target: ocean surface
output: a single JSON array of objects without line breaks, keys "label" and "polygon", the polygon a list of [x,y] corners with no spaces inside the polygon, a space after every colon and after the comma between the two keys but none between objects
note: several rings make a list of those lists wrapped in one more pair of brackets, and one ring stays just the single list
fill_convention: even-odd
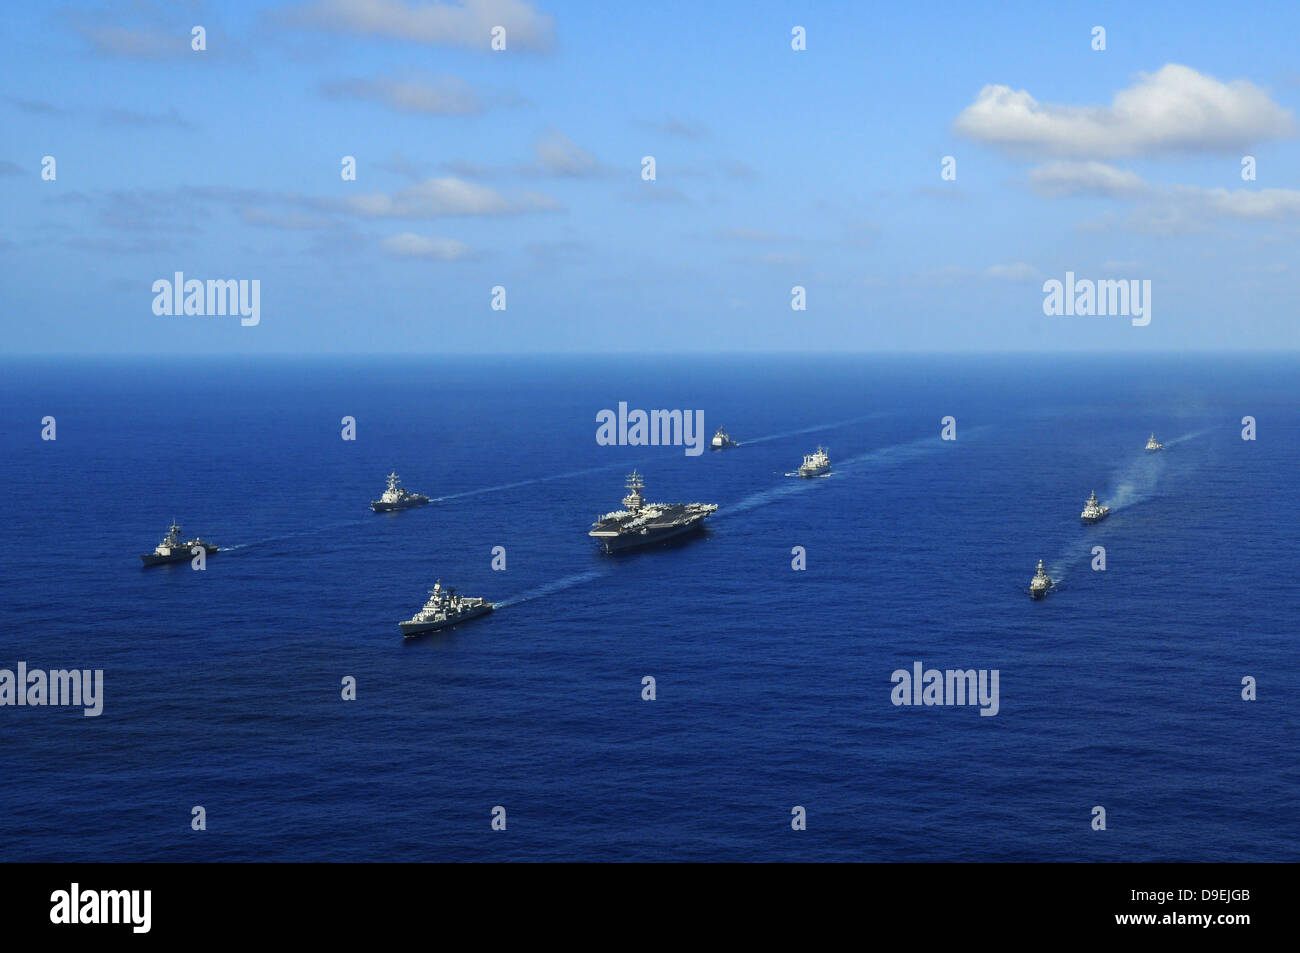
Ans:
[{"label": "ocean surface", "polygon": [[[43,861],[701,860],[1208,861],[1300,859],[1298,780],[1300,364],[1295,357],[804,357],[476,359],[434,355],[383,359],[5,359],[0,366],[0,668],[104,670],[104,713],[89,719],[78,708],[0,707],[0,859]],[[644,474],[648,499],[718,503],[705,533],[677,544],[610,558],[585,534],[596,515],[617,508],[633,466]],[[707,435],[724,425],[742,447],[690,457],[681,447],[598,446],[595,414],[623,401],[631,408],[703,410]],[[988,718],[974,706],[894,706],[891,673],[920,662],[927,668],[999,671],[999,713]],[[492,616],[409,642],[395,626],[419,608],[435,579],[503,604]],[[173,520],[222,547],[203,570],[139,565]],[[383,516],[368,511],[392,469],[433,504]],[[833,474],[805,482],[786,476],[820,442],[831,450]],[[1114,508],[1107,522],[1084,527],[1077,517],[1090,490]],[[1026,589],[1040,557],[1058,584],[1040,603]],[[343,416],[356,417],[357,440],[340,439]],[[946,415],[956,417],[956,441],[939,439]],[[40,439],[44,416],[56,418],[57,440]],[[1243,416],[1256,418],[1257,440],[1241,439]],[[793,807],[806,809],[807,830],[791,830]],[[1106,547],[1106,571],[1091,569],[1095,545]],[[1257,680],[1258,701],[1241,699],[1245,677]],[[1092,830],[1093,807],[1106,808],[1106,831]],[[193,807],[204,807],[207,830],[191,830]],[[806,571],[792,570],[794,546],[806,548]],[[340,698],[344,677],[356,678],[356,700]],[[506,831],[491,829],[495,806],[506,808]],[[491,569],[495,546],[506,548],[506,570]],[[655,678],[656,700],[641,699],[645,675]],[[1142,452],[1152,430],[1167,450]]]}]

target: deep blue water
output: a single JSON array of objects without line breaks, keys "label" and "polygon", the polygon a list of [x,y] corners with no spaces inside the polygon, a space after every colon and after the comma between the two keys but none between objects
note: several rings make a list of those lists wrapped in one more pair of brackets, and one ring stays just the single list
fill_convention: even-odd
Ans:
[{"label": "deep blue water", "polygon": [[[1298,478],[1297,360],[1289,358],[1020,358],[518,359],[6,361],[0,386],[0,668],[103,668],[104,715],[54,708],[0,708],[0,860],[1297,860]],[[622,558],[602,556],[585,533],[593,516],[617,507],[632,466],[644,472],[649,498],[719,503],[705,536]],[[679,448],[597,447],[595,413],[622,400],[638,408],[698,408],[747,446],[691,458]],[[891,705],[891,673],[920,659],[927,667],[999,670],[1001,711]],[[506,604],[490,617],[408,643],[396,631],[436,578]],[[139,567],[172,519],[226,548],[205,569]],[[368,512],[390,468],[437,502],[399,515]],[[811,482],[784,477],[820,441],[832,450],[834,474]],[[1060,583],[1044,602],[1030,602],[1026,586],[1040,556]],[[1090,489],[1116,507],[1108,522],[1084,528],[1077,515]],[[941,416],[957,417],[957,441],[939,440]],[[342,416],[358,418],[358,440],[340,440]],[[808,830],[790,830],[791,806],[807,808]],[[1168,451],[1147,457],[1141,447],[1153,429]],[[1258,702],[1240,699],[1242,677],[1258,679]],[[1088,568],[1096,543],[1107,547],[1107,571]],[[507,831],[489,829],[493,806],[507,807]],[[1108,830],[1090,830],[1092,806],[1106,807]],[[57,418],[57,441],[39,439],[44,415]],[[192,806],[207,809],[207,831],[190,830]],[[345,675],[358,679],[357,701],[339,699]],[[1258,419],[1258,440],[1240,439],[1245,414]],[[807,547],[807,571],[790,569],[794,545]],[[640,700],[645,674],[657,678],[657,701]],[[507,550],[506,572],[489,568],[495,545]]]}]

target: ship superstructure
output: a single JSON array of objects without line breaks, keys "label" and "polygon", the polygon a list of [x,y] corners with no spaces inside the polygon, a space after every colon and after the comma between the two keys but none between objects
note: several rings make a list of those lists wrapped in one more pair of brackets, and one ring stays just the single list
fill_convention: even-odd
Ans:
[{"label": "ship superstructure", "polygon": [[1163,449],[1163,445],[1157,442],[1152,432],[1144,449],[1149,452],[1159,451]]},{"label": "ship superstructure", "polygon": [[720,450],[732,448],[739,445],[731,439],[724,428],[719,428],[712,439],[710,447],[711,450]]},{"label": "ship superstructure", "polygon": [[1037,571],[1030,584],[1030,594],[1032,599],[1042,599],[1052,585],[1053,581],[1047,574],[1044,568],[1043,561],[1040,559],[1037,566]]},{"label": "ship superstructure", "polygon": [[220,548],[197,537],[190,540],[182,540],[181,528],[174,519],[163,542],[158,544],[153,553],[141,554],[142,563],[146,566],[188,561],[193,557],[195,548],[201,548],[207,556],[218,552]]},{"label": "ship superstructure", "polygon": [[819,446],[814,453],[806,454],[802,464],[797,471],[800,478],[809,478],[827,473],[831,468],[831,464],[827,449]]},{"label": "ship superstructure", "polygon": [[465,597],[456,595],[454,587],[444,590],[438,578],[433,589],[429,591],[430,597],[425,606],[409,620],[397,623],[405,638],[448,627],[493,611],[495,605],[481,597]]},{"label": "ship superstructure", "polygon": [[703,520],[717,510],[717,505],[701,503],[646,503],[641,491],[645,487],[641,476],[635,469],[627,478],[626,488],[630,491],[622,500],[624,509],[602,515],[592,525],[589,535],[598,540],[606,552],[614,552],[658,542],[700,528]]},{"label": "ship superstructure", "polygon": [[1101,505],[1094,491],[1093,491],[1087,501],[1081,514],[1081,520],[1085,523],[1095,523],[1100,521],[1108,516],[1110,512],[1110,507]]},{"label": "ship superstructure", "polygon": [[412,492],[401,486],[401,480],[394,471],[387,476],[387,487],[379,500],[372,501],[371,505],[374,512],[387,512],[426,504],[430,501],[428,496]]}]

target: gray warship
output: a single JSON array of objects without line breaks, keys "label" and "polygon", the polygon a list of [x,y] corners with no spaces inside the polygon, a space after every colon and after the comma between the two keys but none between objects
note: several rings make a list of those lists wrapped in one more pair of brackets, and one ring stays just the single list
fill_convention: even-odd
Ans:
[{"label": "gray warship", "polygon": [[464,597],[456,595],[454,587],[447,590],[443,589],[438,578],[425,606],[409,620],[397,623],[403,635],[408,638],[455,625],[461,622],[492,612],[495,605],[480,597]]},{"label": "gray warship", "polygon": [[798,471],[798,476],[802,478],[809,478],[827,473],[831,468],[830,459],[826,448],[819,446],[814,453],[805,455],[804,460]]},{"label": "gray warship", "polygon": [[608,513],[598,518],[592,525],[589,535],[599,541],[607,553],[648,545],[701,528],[703,520],[717,510],[717,505],[701,503],[646,503],[641,493],[644,485],[640,474],[635,469],[627,478],[626,488],[631,492],[622,500],[624,509]]},{"label": "gray warship", "polygon": [[1099,522],[1107,517],[1110,512],[1110,507],[1101,505],[1096,495],[1094,490],[1090,495],[1081,514],[1081,519],[1083,523],[1094,523]]},{"label": "gray warship", "polygon": [[1149,452],[1159,451],[1163,449],[1163,445],[1157,442],[1152,432],[1144,449]]},{"label": "gray warship", "polygon": [[722,450],[737,447],[738,443],[731,439],[724,428],[719,428],[712,439],[710,447],[711,450]]},{"label": "gray warship", "polygon": [[173,520],[166,537],[155,549],[153,553],[143,554],[140,557],[145,567],[163,564],[189,561],[194,555],[192,551],[195,548],[202,548],[207,556],[219,552],[220,548],[197,537],[184,542],[181,537],[181,527]]},{"label": "gray warship", "polygon": [[429,503],[429,496],[409,491],[400,485],[400,479],[394,471],[387,478],[387,487],[380,499],[370,503],[374,512],[388,512],[423,505]]},{"label": "gray warship", "polygon": [[1037,600],[1043,598],[1054,581],[1047,575],[1044,569],[1043,562],[1041,558],[1038,562],[1037,571],[1030,584],[1030,592],[1031,598]]}]

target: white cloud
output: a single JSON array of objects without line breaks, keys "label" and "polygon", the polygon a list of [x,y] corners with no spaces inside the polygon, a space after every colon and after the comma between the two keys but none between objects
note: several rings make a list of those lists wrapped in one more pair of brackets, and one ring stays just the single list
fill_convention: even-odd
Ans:
[{"label": "white cloud", "polygon": [[512,199],[491,188],[454,177],[442,177],[429,179],[402,189],[393,194],[373,193],[353,197],[344,201],[344,208],[356,215],[377,218],[427,218],[439,216],[495,216],[559,208],[558,203],[546,196],[527,193]]},{"label": "white cloud", "polygon": [[381,77],[368,79],[352,79],[324,85],[323,92],[329,98],[353,97],[382,103],[399,111],[430,115],[472,115],[482,112],[483,104],[474,89],[462,79],[449,76],[420,77],[416,74],[398,78]]},{"label": "white cloud", "polygon": [[1055,161],[1031,170],[1029,174],[1030,185],[1041,194],[1052,196],[1060,196],[1079,193],[1113,196],[1134,195],[1143,191],[1146,186],[1141,177],[1130,171],[1120,169],[1102,162],[1092,161]]},{"label": "white cloud", "polygon": [[286,13],[286,21],[297,26],[325,31],[412,41],[425,44],[490,51],[492,28],[502,25],[506,31],[507,49],[547,49],[553,41],[554,19],[538,12],[524,0],[462,0],[458,2],[407,2],[403,0],[313,0]]},{"label": "white cloud", "polygon": [[1291,112],[1274,103],[1265,91],[1244,79],[1225,83],[1183,65],[1168,64],[1153,74],[1140,74],[1136,83],[1116,94],[1109,106],[1073,106],[1039,102],[1025,90],[1016,91],[1005,85],[988,85],[955,120],[955,131],[980,141],[1024,151],[1086,158],[1152,154],[1170,152],[1237,150],[1259,142],[1293,135],[1296,126]]},{"label": "white cloud", "polygon": [[385,239],[381,243],[381,247],[386,254],[396,257],[423,258],[445,261],[453,261],[464,257],[470,253],[469,247],[463,243],[449,238],[422,236],[408,231]]},{"label": "white cloud", "polygon": [[575,177],[581,177],[593,175],[599,172],[599,164],[594,157],[579,147],[558,130],[550,130],[538,139],[534,147],[540,169],[551,175]]},{"label": "white cloud", "polygon": [[1029,264],[1018,262],[1018,263],[994,265],[986,270],[985,277],[1016,282],[1030,282],[1038,280],[1041,276],[1039,272]]}]

